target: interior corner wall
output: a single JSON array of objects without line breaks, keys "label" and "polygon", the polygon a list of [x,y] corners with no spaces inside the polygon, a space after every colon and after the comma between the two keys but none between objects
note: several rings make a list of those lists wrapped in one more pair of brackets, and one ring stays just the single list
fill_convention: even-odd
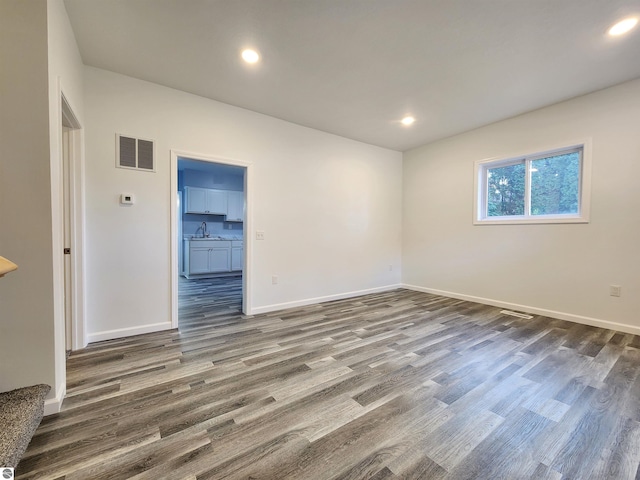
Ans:
[{"label": "interior corner wall", "polygon": [[[403,214],[403,283],[414,288],[497,305],[504,305],[579,322],[640,333],[640,254],[640,224],[637,219],[640,206],[640,190],[636,184],[640,174],[640,79],[580,97],[415,149],[404,153]],[[592,138],[591,218],[588,224],[512,225],[473,225],[474,161],[543,151],[550,146],[566,144],[585,138]],[[609,296],[609,284],[622,285],[622,296],[618,298]]]},{"label": "interior corner wall", "polygon": [[[91,67],[85,67],[85,83],[87,230],[87,323],[90,339],[107,338],[171,327],[170,228],[170,150],[185,151],[218,158],[251,162],[253,175],[253,229],[265,231],[265,241],[253,241],[251,303],[254,311],[265,311],[323,299],[397,286],[400,280],[402,153],[371,146],[179,91]],[[157,164],[155,173],[115,168],[115,134],[155,140]],[[134,194],[135,205],[119,206],[120,193]],[[272,285],[273,274],[279,277],[278,285]]]},{"label": "interior corner wall", "polygon": [[[48,64],[49,120],[51,216],[51,245],[53,260],[53,270],[52,274],[54,306],[54,357],[56,380],[53,391],[57,402],[51,413],[59,409],[66,390],[66,358],[64,293],[64,265],[62,252],[64,247],[64,238],[63,229],[64,215],[62,167],[62,123],[61,94],[64,95],[76,118],[82,126],[84,113],[83,108],[83,90],[84,68],[74,34],[62,0],[47,0]],[[83,201],[81,189],[71,187],[76,193],[75,206],[81,210]],[[76,187],[81,173],[82,165],[73,165],[76,176]],[[72,247],[81,251],[82,247],[74,241]],[[76,318],[82,320],[82,314],[76,311]],[[73,160],[81,160],[81,154]],[[75,299],[75,291],[71,298]]]},{"label": "interior corner wall", "polygon": [[47,5],[45,0],[22,1],[18,0],[3,0],[0,4],[0,63],[3,67],[0,97],[0,220],[0,255],[7,257],[18,265],[18,270],[9,274],[0,280],[0,391],[45,382],[55,388],[56,382],[54,359],[54,301],[53,284],[51,187],[50,168],[47,25]]}]

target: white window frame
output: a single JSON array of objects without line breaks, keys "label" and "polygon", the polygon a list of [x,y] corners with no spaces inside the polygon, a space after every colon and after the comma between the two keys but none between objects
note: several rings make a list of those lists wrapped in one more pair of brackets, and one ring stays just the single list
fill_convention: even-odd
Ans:
[{"label": "white window frame", "polygon": [[[560,147],[546,148],[531,154],[520,154],[497,158],[478,160],[474,162],[474,200],[473,221],[474,225],[490,225],[576,223],[589,223],[590,207],[591,165],[591,140],[587,139],[582,141],[569,143]],[[578,214],[530,215],[530,167],[531,161],[561,153],[567,153],[573,150],[581,150],[579,189]],[[487,212],[488,188],[487,173],[489,169],[517,164],[525,162],[525,215],[497,216],[488,217]]]}]

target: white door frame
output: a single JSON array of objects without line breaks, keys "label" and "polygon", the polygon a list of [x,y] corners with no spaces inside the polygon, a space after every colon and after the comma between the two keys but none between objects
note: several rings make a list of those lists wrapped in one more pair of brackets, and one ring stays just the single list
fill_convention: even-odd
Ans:
[{"label": "white door frame", "polygon": [[[70,185],[71,181],[70,168],[71,144],[70,133],[73,129],[67,119],[63,108],[61,135],[62,155],[62,170],[61,168],[63,209],[62,214],[63,222],[63,248],[72,248],[71,230],[70,207],[71,202],[70,195]],[[65,350],[73,350],[73,337],[72,333],[74,330],[72,323],[73,299],[71,259],[71,255],[64,253],[63,258],[64,284],[64,309],[65,331]]]},{"label": "white door frame", "polygon": [[171,263],[171,318],[172,328],[178,328],[178,277],[180,273],[178,269],[178,219],[176,206],[177,202],[178,182],[178,157],[200,161],[240,167],[245,167],[244,184],[245,208],[245,215],[243,227],[244,247],[243,290],[242,312],[246,315],[252,315],[251,289],[252,283],[252,239],[253,223],[252,219],[253,183],[253,166],[251,162],[171,149],[170,183],[170,206],[171,218],[170,227]]},{"label": "white door frame", "polygon": [[[71,281],[72,311],[71,328],[72,350],[78,350],[86,347],[87,343],[86,338],[84,290],[84,165],[83,157],[84,131],[60,87],[60,111],[62,116],[71,129],[68,133],[69,161],[69,186],[71,250]],[[62,140],[61,142],[60,158],[62,159]],[[61,134],[62,132],[62,117],[61,119]]]}]

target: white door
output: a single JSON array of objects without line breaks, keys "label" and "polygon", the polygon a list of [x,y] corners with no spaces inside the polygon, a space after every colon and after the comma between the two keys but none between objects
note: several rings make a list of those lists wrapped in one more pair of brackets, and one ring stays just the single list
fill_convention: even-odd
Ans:
[{"label": "white door", "polygon": [[72,350],[72,287],[71,243],[71,214],[70,205],[71,201],[70,192],[70,152],[71,148],[70,143],[70,128],[63,125],[62,146],[62,150],[63,170],[62,174],[63,188],[63,211],[64,259],[64,299],[65,321],[65,347],[67,351]]},{"label": "white door", "polygon": [[82,276],[83,266],[83,222],[82,218],[83,202],[80,194],[82,181],[79,175],[82,153],[82,143],[81,126],[65,98],[61,95],[61,120],[60,128],[61,132],[60,145],[60,169],[59,188],[61,193],[58,200],[61,209],[60,224],[56,225],[56,234],[61,236],[63,250],[58,253],[62,256],[61,266],[63,271],[56,273],[62,277],[61,301],[64,309],[65,347],[66,351],[82,348],[86,345],[84,325],[84,296]]}]

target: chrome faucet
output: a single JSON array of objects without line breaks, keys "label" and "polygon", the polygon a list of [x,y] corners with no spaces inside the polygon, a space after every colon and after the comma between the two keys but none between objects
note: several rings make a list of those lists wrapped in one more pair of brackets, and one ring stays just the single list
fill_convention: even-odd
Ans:
[{"label": "chrome faucet", "polygon": [[206,234],[207,226],[205,221],[203,221],[200,228],[202,229],[202,235],[204,239],[207,235]]}]

